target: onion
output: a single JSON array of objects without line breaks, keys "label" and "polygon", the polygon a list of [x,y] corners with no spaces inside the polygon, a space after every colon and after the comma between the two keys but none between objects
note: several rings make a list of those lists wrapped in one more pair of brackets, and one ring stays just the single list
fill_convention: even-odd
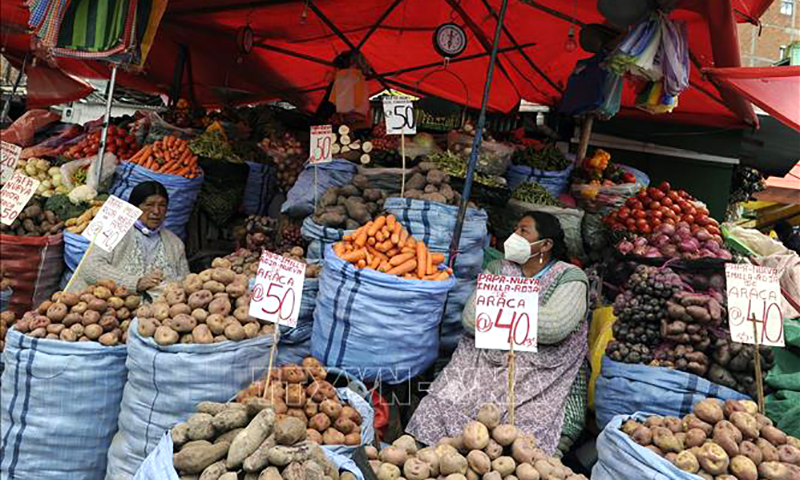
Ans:
[{"label": "onion", "polygon": [[701,257],[712,257],[712,258],[716,256],[713,252],[707,249],[704,248],[698,251],[698,255]]},{"label": "onion", "polygon": [[669,223],[663,223],[656,228],[656,233],[671,236],[675,234],[675,226]]},{"label": "onion", "polygon": [[660,247],[669,243],[670,241],[670,237],[665,234],[660,234],[653,239],[651,243],[656,247]]},{"label": "onion", "polygon": [[681,221],[676,224],[676,229],[683,228],[690,229],[691,226],[686,222],[685,221]]},{"label": "onion", "polygon": [[633,254],[637,255],[642,256],[647,252],[647,247],[645,246],[638,246],[634,248],[633,253]]},{"label": "onion", "polygon": [[624,240],[619,243],[618,247],[617,247],[619,252],[626,255],[633,251],[634,247],[633,243]]},{"label": "onion", "polygon": [[644,237],[637,237],[634,241],[634,246],[637,247],[644,247],[648,245],[648,240]]},{"label": "onion", "polygon": [[649,247],[646,252],[644,256],[648,258],[657,258],[661,257],[661,253],[658,248],[653,247]]},{"label": "onion", "polygon": [[686,226],[680,226],[676,229],[675,236],[677,236],[682,241],[687,239],[691,237],[691,231],[689,227],[690,226],[683,224]]},{"label": "onion", "polygon": [[702,242],[704,242],[712,239],[711,235],[706,229],[701,227],[702,228],[698,228],[694,234],[694,237],[698,240]]},{"label": "onion", "polygon": [[708,250],[712,252],[717,252],[722,249],[721,248],[715,241],[711,240],[706,240],[702,245],[703,248]]},{"label": "onion", "polygon": [[730,252],[726,250],[722,249],[720,249],[717,253],[717,258],[720,258],[724,260],[731,260],[732,256]]},{"label": "onion", "polygon": [[698,250],[697,246],[689,240],[685,240],[680,243],[678,247],[680,251],[684,253],[695,252]]},{"label": "onion", "polygon": [[668,244],[661,247],[660,248],[660,253],[665,257],[674,257],[678,254],[678,250],[676,246],[671,244]]}]

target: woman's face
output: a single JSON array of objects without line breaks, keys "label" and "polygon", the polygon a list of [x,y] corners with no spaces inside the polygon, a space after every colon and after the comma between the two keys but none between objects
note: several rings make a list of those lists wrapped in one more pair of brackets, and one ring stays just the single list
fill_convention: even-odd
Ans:
[{"label": "woman's face", "polygon": [[165,218],[168,205],[167,199],[159,195],[152,195],[144,199],[146,200],[137,206],[143,211],[140,220],[149,230],[154,230],[161,226]]},{"label": "woman's face", "polygon": [[541,251],[544,254],[552,248],[552,243],[549,239],[545,239],[539,243],[540,235],[537,229],[535,220],[531,217],[523,217],[519,222],[515,231],[515,233],[526,239],[531,244],[531,256]]}]

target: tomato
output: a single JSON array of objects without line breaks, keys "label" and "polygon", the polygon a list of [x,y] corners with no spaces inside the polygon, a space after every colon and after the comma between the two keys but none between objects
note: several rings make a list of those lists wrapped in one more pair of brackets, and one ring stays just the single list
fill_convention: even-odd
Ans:
[{"label": "tomato", "polygon": [[671,211],[672,210],[674,214],[679,215],[683,212],[682,211],[679,205],[675,204],[674,203],[671,207]]},{"label": "tomato", "polygon": [[624,222],[627,228],[627,229],[632,230],[636,227],[636,219],[630,217]]},{"label": "tomato", "polygon": [[619,222],[612,222],[611,226],[612,230],[624,230],[626,226]]},{"label": "tomato", "polygon": [[663,223],[662,219],[658,218],[654,218],[651,223],[653,228],[657,228],[659,226]]},{"label": "tomato", "polygon": [[657,187],[663,192],[668,192],[672,190],[670,183],[666,181],[664,181]]},{"label": "tomato", "polygon": [[111,153],[116,153],[117,148],[116,145],[117,144],[111,144],[107,146],[107,151]]},{"label": "tomato", "polygon": [[129,145],[134,145],[136,140],[133,136],[129,135],[125,137],[125,142]]},{"label": "tomato", "polygon": [[652,201],[648,206],[649,209],[652,210],[658,210],[660,209],[662,205],[661,203],[657,201]]},{"label": "tomato", "polygon": [[648,224],[646,219],[642,218],[640,218],[636,220],[636,228],[639,229],[644,228],[642,227]]},{"label": "tomato", "polygon": [[623,220],[627,219],[630,215],[630,209],[627,207],[621,207],[618,213],[617,214],[618,217]]},{"label": "tomato", "polygon": [[697,211],[695,207],[690,204],[689,203],[687,208],[683,210],[684,212],[685,213],[694,216],[697,214]]},{"label": "tomato", "polygon": [[654,212],[653,210],[653,215],[656,219],[660,219],[664,217],[664,215],[663,210],[655,210]]},{"label": "tomato", "polygon": [[649,197],[646,190],[642,189],[639,193],[638,192],[636,196],[639,201],[644,202],[649,200]]},{"label": "tomato", "polygon": [[678,190],[678,194],[681,198],[688,199],[693,198],[684,190]]},{"label": "tomato", "polygon": [[709,215],[709,212],[707,208],[702,206],[698,206],[700,207],[696,207],[697,212],[707,216]]},{"label": "tomato", "polygon": [[639,233],[644,234],[650,234],[652,231],[652,229],[650,225],[648,224],[644,224],[643,226],[639,227],[638,228]]},{"label": "tomato", "polygon": [[667,196],[665,196],[661,201],[662,205],[666,206],[667,207],[671,207],[673,204],[673,200]]},{"label": "tomato", "polygon": [[700,212],[698,212],[695,216],[695,222],[699,225],[703,226],[708,225],[709,221],[708,217]]},{"label": "tomato", "polygon": [[669,191],[667,194],[668,197],[675,202],[679,201],[680,199],[680,197],[676,191]]},{"label": "tomato", "polygon": [[644,210],[638,209],[632,212],[634,217],[638,219],[642,219],[646,218],[646,213]]},{"label": "tomato", "polygon": [[690,214],[687,214],[683,216],[683,221],[684,221],[690,225],[695,223],[695,218],[694,216]]},{"label": "tomato", "polygon": [[666,217],[668,218],[664,218],[663,223],[667,223],[674,226],[675,224],[676,223],[674,218],[672,217]]},{"label": "tomato", "polygon": [[646,189],[648,197],[655,199],[654,194],[658,191],[657,189],[653,187],[650,187]]},{"label": "tomato", "polygon": [[641,202],[637,200],[632,208],[632,211],[639,210],[644,210],[644,206],[643,206],[642,202]]},{"label": "tomato", "polygon": [[661,201],[666,197],[666,195],[663,191],[656,189],[651,196],[653,199]]},{"label": "tomato", "polygon": [[625,205],[631,208],[633,208],[636,202],[637,201],[635,195],[634,197],[630,197],[626,200]]}]

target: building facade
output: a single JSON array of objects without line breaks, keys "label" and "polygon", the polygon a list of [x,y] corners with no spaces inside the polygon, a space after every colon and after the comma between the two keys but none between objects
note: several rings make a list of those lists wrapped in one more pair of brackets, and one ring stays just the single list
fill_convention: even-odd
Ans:
[{"label": "building facade", "polygon": [[773,65],[787,57],[794,43],[800,44],[800,0],[774,0],[770,8],[760,19],[761,25],[757,26],[747,23],[739,24],[738,29],[742,66],[749,67],[760,67]]}]

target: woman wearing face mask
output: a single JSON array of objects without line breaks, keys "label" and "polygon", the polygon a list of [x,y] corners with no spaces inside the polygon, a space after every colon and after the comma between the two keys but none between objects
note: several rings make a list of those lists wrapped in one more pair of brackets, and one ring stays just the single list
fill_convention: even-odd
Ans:
[{"label": "woman wearing face mask", "polygon": [[[588,279],[580,269],[566,262],[566,249],[563,231],[557,219],[548,213],[532,212],[521,217],[515,232],[504,243],[505,259],[492,262],[485,273],[538,278],[540,287],[538,313],[538,353],[517,352],[515,374],[516,424],[523,432],[535,435],[540,448],[550,455],[568,450],[582,429],[586,410],[586,371],[585,361],[588,349],[587,332]],[[434,445],[442,438],[458,436],[468,421],[474,419],[483,404],[493,402],[504,411],[503,421],[508,421],[508,372],[507,365],[508,351],[475,349],[475,292],[466,302],[462,320],[466,331],[449,364],[433,384],[409,423],[407,431],[423,444]]]},{"label": "woman wearing face mask", "polygon": [[120,241],[112,252],[106,252],[100,248],[93,248],[81,267],[80,276],[73,281],[72,291],[77,291],[102,279],[113,279],[117,285],[126,287],[129,291],[156,296],[165,283],[181,279],[190,274],[182,240],[163,226],[168,206],[169,196],[164,186],[154,180],[137,185],[129,196],[128,202],[142,210],[142,215]]}]

